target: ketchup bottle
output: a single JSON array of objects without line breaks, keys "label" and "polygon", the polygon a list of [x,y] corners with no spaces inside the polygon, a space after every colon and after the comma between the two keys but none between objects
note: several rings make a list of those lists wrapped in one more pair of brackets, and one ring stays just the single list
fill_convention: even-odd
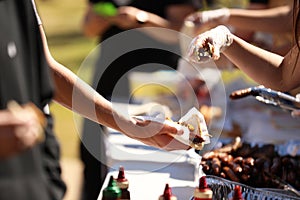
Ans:
[{"label": "ketchup bottle", "polygon": [[129,183],[127,179],[125,177],[124,167],[120,166],[119,169],[118,178],[117,176],[116,182],[117,180],[117,185],[121,190],[121,200],[130,200],[130,192],[128,191]]},{"label": "ketchup bottle", "polygon": [[194,198],[191,200],[212,200],[213,194],[212,190],[208,187],[206,180],[206,178],[207,177],[203,176],[199,179],[199,188],[195,188],[194,193]]},{"label": "ketchup bottle", "polygon": [[231,200],[244,200],[244,199],[242,195],[241,187],[238,185],[236,185],[234,189],[233,195]]},{"label": "ketchup bottle", "polygon": [[103,190],[102,200],[120,200],[121,195],[121,191],[119,187],[117,185],[115,179],[111,176],[107,187]]},{"label": "ketchup bottle", "polygon": [[172,194],[172,190],[169,186],[169,184],[166,184],[164,191],[164,192],[159,198],[159,200],[177,200],[177,197]]}]

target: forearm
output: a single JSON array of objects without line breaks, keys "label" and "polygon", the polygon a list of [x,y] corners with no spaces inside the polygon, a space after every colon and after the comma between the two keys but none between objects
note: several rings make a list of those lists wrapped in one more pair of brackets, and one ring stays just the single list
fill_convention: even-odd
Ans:
[{"label": "forearm", "polygon": [[274,32],[278,33],[279,32],[288,32],[292,31],[292,26],[291,22],[292,14],[290,6],[283,6],[275,8],[260,10],[256,10],[234,9],[230,9],[230,16],[225,24],[241,29],[253,31],[263,31],[272,33]]},{"label": "forearm", "polygon": [[55,86],[55,91],[54,100],[60,104],[77,113],[91,120],[109,127],[113,128],[118,129],[114,119],[115,116],[119,120],[125,120],[120,116],[115,114],[112,107],[111,103],[98,94],[93,88],[83,81],[71,71],[65,67],[53,60],[48,61],[49,65],[53,75]]},{"label": "forearm", "polygon": [[40,26],[41,34],[43,39],[44,49],[47,61],[52,73],[55,85],[55,92],[54,99],[55,101],[71,110],[76,112],[84,117],[103,125],[113,128],[120,131],[119,124],[116,123],[117,121],[122,124],[124,123],[128,126],[130,125],[134,125],[134,123],[128,123],[129,119],[115,112],[112,107],[112,104],[95,91],[95,90],[77,76],[70,70],[59,63],[54,59],[50,53],[47,43],[46,37],[43,30],[42,26]]},{"label": "forearm", "polygon": [[152,13],[148,13],[149,17],[149,23],[148,23],[143,26],[160,27],[178,31],[180,30],[183,24],[186,17],[190,14],[194,12],[195,12],[195,8],[188,4],[180,4],[176,5],[169,5],[166,9],[166,17],[164,18]]},{"label": "forearm", "polygon": [[283,57],[278,55],[259,48],[246,42],[243,40],[233,35],[233,42],[230,47],[227,48],[223,53],[227,58],[248,75],[255,81],[258,83],[274,89],[280,89],[280,90],[284,88],[282,80],[281,65],[283,61]]}]

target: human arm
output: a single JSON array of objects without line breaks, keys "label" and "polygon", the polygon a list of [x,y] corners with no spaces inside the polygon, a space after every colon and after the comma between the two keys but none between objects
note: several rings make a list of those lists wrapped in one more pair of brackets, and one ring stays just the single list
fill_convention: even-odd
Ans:
[{"label": "human arm", "polygon": [[[149,27],[158,27],[170,29],[175,30],[179,30],[186,16],[191,13],[195,11],[193,6],[186,4],[174,4],[167,6],[165,13],[165,18],[159,16],[153,13],[130,6],[123,6],[119,7],[116,16],[104,16],[96,13],[92,8],[94,4],[89,4],[85,19],[83,25],[83,29],[86,36],[98,36],[104,33],[109,27],[113,25],[125,30],[134,28]],[[158,39],[165,40],[169,40],[170,36],[168,37],[163,37],[163,34],[158,34],[152,33],[152,35]],[[177,41],[177,35],[174,36],[172,42]]]},{"label": "human arm", "polygon": [[284,57],[262,49],[248,43],[237,37],[233,35],[233,43],[228,48],[223,51],[223,54],[230,60],[240,69],[248,75],[257,82],[275,90],[278,90],[286,92],[299,87],[300,83],[300,73],[299,50],[296,44]]},{"label": "human arm", "polygon": [[[180,30],[182,24],[186,16],[194,11],[194,9],[191,5],[187,4],[174,4],[166,7],[166,17],[164,18],[157,15],[153,13],[130,6],[123,6],[118,9],[118,15],[114,18],[113,18],[112,22],[121,27],[125,29],[144,27],[158,27],[170,29],[175,30]],[[140,16],[145,15],[145,21],[142,23],[138,21]]]},{"label": "human arm", "polygon": [[106,100],[87,84],[83,81],[67,68],[60,64],[52,57],[48,48],[47,41],[42,26],[40,25],[46,58],[53,75],[56,89],[54,99],[55,101],[89,119],[103,125],[119,131],[132,138],[140,141],[146,144],[168,150],[181,149],[187,149],[189,147],[175,140],[174,139],[174,135],[178,132],[175,127],[168,125],[163,125],[159,123],[150,123],[146,121],[139,121],[134,119],[119,112],[114,109],[112,103]]},{"label": "human arm", "polygon": [[219,59],[221,52],[234,64],[240,69],[242,70],[258,83],[276,90],[285,91],[289,91],[299,86],[300,84],[300,74],[299,51],[298,47],[294,46],[284,57],[259,48],[241,39],[234,35],[224,26],[219,26],[198,36],[193,41],[189,53],[190,59],[196,62],[201,62],[201,55],[199,58],[199,52],[208,51],[209,55],[203,57],[207,59]]},{"label": "human arm", "polygon": [[234,9],[230,9],[230,16],[225,24],[228,25],[246,30],[257,31],[262,31],[272,33],[291,32],[293,27],[291,19],[292,17],[292,11],[291,7],[287,5],[288,6],[282,6],[273,8],[258,10],[252,10]]}]

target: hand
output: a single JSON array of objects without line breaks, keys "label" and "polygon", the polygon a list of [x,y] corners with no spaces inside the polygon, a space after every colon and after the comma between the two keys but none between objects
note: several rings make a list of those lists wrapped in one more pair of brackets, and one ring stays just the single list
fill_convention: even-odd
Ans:
[{"label": "hand", "polygon": [[203,33],[199,35],[193,39],[188,50],[188,58],[192,61],[198,63],[200,63],[208,61],[212,59],[214,60],[218,60],[220,58],[220,54],[224,49],[232,44],[233,40],[232,34],[231,33],[228,28],[222,25],[219,26]]},{"label": "hand", "polygon": [[181,134],[184,132],[175,127],[179,125],[174,122],[168,121],[168,123],[155,122],[155,121],[142,120],[132,119],[132,123],[134,123],[134,127],[129,130],[125,131],[127,136],[142,142],[142,143],[162,149],[169,150],[167,151],[176,150],[186,150],[191,148],[191,147],[180,142],[173,137],[177,134]]},{"label": "hand", "polygon": [[147,16],[147,12],[141,10],[134,7],[128,6],[123,6],[118,8],[118,14],[112,19],[112,23],[113,23],[119,27],[128,30],[126,29],[136,28],[140,26],[137,19],[138,16]]},{"label": "hand", "polygon": [[186,17],[185,22],[188,23],[192,23],[194,26],[194,32],[200,34],[198,33],[202,33],[205,28],[208,27],[214,27],[223,23],[227,21],[230,16],[230,12],[228,8],[223,8],[221,9],[212,10],[206,11],[201,11],[193,13],[190,15]]},{"label": "hand", "polygon": [[0,123],[0,158],[6,158],[15,154],[23,151],[33,146],[44,139],[43,128],[46,123],[43,113],[39,110],[32,104],[27,104],[22,107],[15,103],[8,104],[8,109],[0,111],[0,114],[2,119]]}]

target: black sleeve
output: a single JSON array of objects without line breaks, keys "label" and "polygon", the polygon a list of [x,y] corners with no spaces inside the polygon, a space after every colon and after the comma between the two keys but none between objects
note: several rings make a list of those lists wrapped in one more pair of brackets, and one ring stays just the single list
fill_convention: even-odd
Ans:
[{"label": "black sleeve", "polygon": [[168,0],[166,1],[168,5],[169,3],[170,5],[175,4],[192,4],[192,0]]},{"label": "black sleeve", "polygon": [[250,3],[255,3],[268,4],[269,2],[269,0],[250,0]]},{"label": "black sleeve", "polygon": [[99,0],[87,0],[90,2],[88,3],[93,3],[94,4],[100,2],[109,2],[111,1]]}]

